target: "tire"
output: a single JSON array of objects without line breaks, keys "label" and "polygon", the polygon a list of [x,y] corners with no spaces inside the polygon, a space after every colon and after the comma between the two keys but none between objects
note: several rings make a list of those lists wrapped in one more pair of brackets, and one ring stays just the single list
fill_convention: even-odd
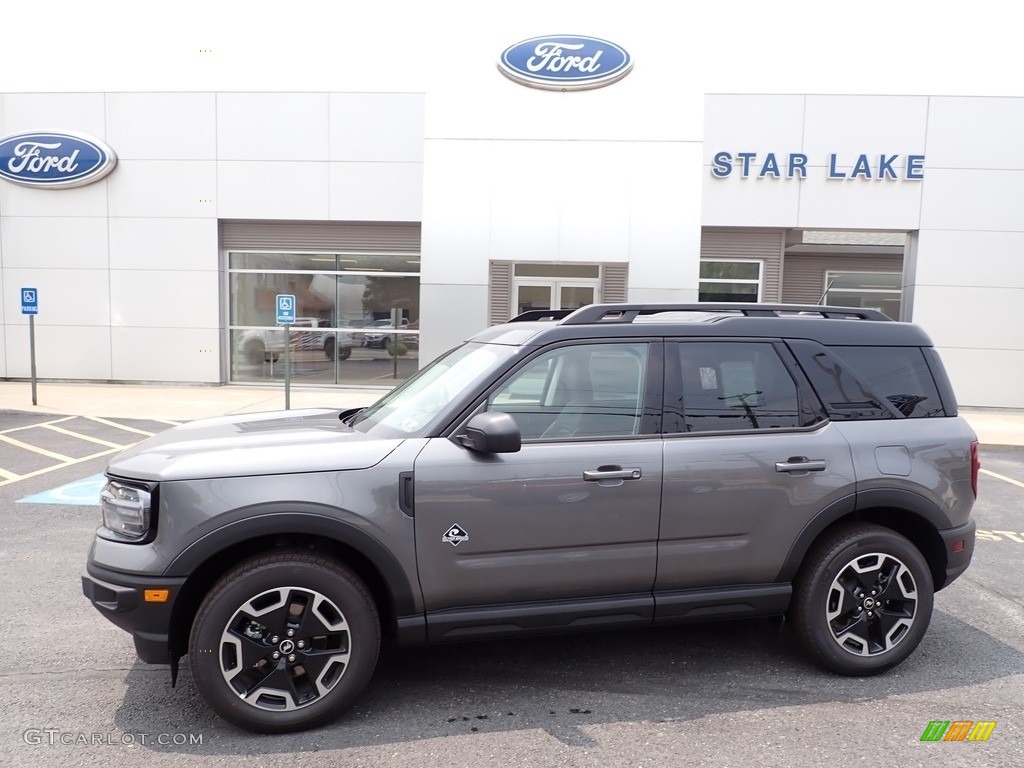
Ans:
[{"label": "tire", "polygon": [[257,340],[252,340],[245,345],[244,350],[245,357],[248,363],[255,365],[264,362],[266,353],[265,347],[263,343]]},{"label": "tire", "polygon": [[325,341],[324,348],[325,356],[331,360],[337,359],[343,361],[348,359],[351,355],[351,346],[345,345],[339,347],[333,338],[329,338]]},{"label": "tire", "polygon": [[195,683],[206,702],[221,717],[239,727],[261,733],[293,732],[315,727],[333,719],[363,691],[374,672],[380,647],[380,627],[376,605],[363,583],[347,567],[321,556],[294,552],[265,555],[243,563],[223,576],[205,597],[193,623],[189,649],[190,665]]},{"label": "tire", "polygon": [[799,641],[818,664],[840,675],[869,676],[885,672],[905,660],[915,649],[925,634],[932,613],[934,588],[931,571],[918,549],[904,537],[887,528],[871,524],[853,524],[839,527],[825,538],[811,551],[797,581],[789,616]]}]

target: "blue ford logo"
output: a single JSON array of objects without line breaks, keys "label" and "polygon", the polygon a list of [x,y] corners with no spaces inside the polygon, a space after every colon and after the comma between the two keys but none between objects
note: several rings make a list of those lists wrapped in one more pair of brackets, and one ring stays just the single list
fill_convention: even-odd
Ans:
[{"label": "blue ford logo", "polygon": [[76,187],[94,182],[109,173],[116,164],[116,155],[107,145],[97,139],[83,135],[64,132],[32,132],[12,135],[0,139],[0,177],[25,186],[60,188]]},{"label": "blue ford logo", "polygon": [[601,87],[617,81],[628,74],[632,66],[632,58],[624,49],[615,44],[598,38],[570,35],[553,35],[533,38],[512,45],[502,53],[498,65],[501,72],[514,81],[532,87],[555,90],[577,90]]}]

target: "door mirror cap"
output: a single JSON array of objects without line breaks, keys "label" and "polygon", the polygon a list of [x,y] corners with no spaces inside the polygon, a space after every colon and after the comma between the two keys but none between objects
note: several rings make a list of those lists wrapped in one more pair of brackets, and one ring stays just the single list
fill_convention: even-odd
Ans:
[{"label": "door mirror cap", "polygon": [[509,453],[518,452],[521,447],[521,432],[513,417],[507,413],[496,411],[487,411],[476,415],[471,418],[457,438],[464,447],[483,453]]}]

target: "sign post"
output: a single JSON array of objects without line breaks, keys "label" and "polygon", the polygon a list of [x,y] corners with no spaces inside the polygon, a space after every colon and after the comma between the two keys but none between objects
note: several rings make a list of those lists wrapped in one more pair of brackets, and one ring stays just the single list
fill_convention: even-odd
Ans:
[{"label": "sign post", "polygon": [[285,411],[290,409],[290,379],[291,367],[290,350],[291,344],[290,329],[296,318],[295,295],[279,294],[276,296],[277,324],[283,326],[285,335],[284,354]]},{"label": "sign post", "polygon": [[31,392],[32,405],[37,405],[37,386],[36,365],[34,319],[38,311],[38,291],[34,288],[26,287],[21,289],[21,306],[22,314],[29,316],[30,354]]}]

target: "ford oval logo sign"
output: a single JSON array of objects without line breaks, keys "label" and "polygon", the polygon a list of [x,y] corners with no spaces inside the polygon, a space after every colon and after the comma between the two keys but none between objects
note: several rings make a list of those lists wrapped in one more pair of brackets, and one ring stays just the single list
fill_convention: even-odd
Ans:
[{"label": "ford oval logo sign", "polygon": [[21,185],[43,188],[65,188],[85,185],[98,180],[110,172],[116,164],[116,154],[100,140],[85,135],[67,132],[51,132],[41,131],[16,134],[0,139],[0,177]]},{"label": "ford oval logo sign", "polygon": [[512,45],[501,54],[498,65],[502,73],[518,83],[537,88],[556,90],[577,90],[597,88],[613,83],[624,77],[632,67],[632,58],[624,49],[613,43],[596,38],[572,35],[553,35],[533,38]]}]

